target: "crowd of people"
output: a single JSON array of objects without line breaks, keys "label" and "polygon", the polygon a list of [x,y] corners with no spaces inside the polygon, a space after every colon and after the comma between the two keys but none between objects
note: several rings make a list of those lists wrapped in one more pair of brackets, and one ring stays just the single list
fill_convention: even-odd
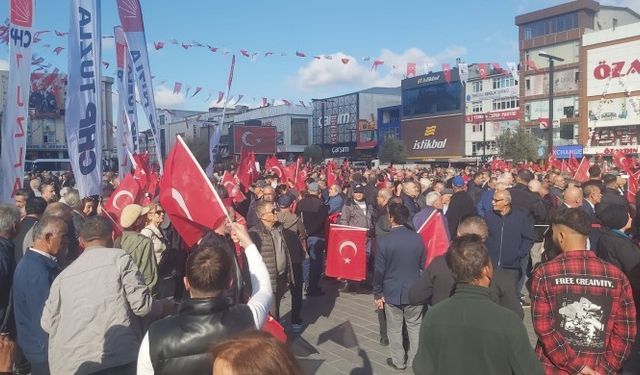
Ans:
[{"label": "crowd of people", "polygon": [[[155,373],[300,374],[301,368],[287,346],[260,330],[271,317],[295,335],[306,328],[303,311],[316,309],[328,283],[324,274],[329,222],[367,229],[366,272],[365,281],[339,280],[341,294],[370,293],[379,324],[380,345],[388,347],[390,371],[412,367],[415,374],[631,374],[640,373],[640,341],[636,337],[636,306],[640,301],[640,258],[638,220],[625,196],[626,180],[615,171],[604,174],[596,164],[589,169],[590,181],[581,183],[558,171],[536,172],[525,168],[508,170],[433,167],[357,169],[346,165],[330,174],[321,165],[308,167],[304,190],[266,170],[245,190],[241,201],[221,185],[219,172],[211,179],[232,220],[207,231],[197,245],[187,248],[157,200],[145,205],[129,204],[116,219],[103,212],[103,205],[118,187],[118,178],[107,172],[102,196],[81,199],[69,172],[59,176],[49,173],[29,176],[13,205],[0,205],[0,371],[17,374],[151,374]],[[417,231],[437,213],[451,244],[444,254],[430,259],[431,245]],[[538,341],[534,349],[530,344],[523,319],[529,307]],[[292,309],[287,322],[281,314],[281,299],[289,291]]]}]

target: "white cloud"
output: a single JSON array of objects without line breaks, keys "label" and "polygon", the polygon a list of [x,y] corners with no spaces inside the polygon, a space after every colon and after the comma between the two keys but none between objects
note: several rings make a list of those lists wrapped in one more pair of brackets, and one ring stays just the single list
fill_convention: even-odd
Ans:
[{"label": "white cloud", "polygon": [[[288,77],[291,84],[301,90],[310,90],[322,87],[355,85],[360,86],[377,86],[394,87],[399,86],[406,72],[407,63],[411,62],[416,63],[417,74],[422,74],[427,66],[439,71],[438,64],[449,63],[453,66],[456,57],[462,57],[468,51],[463,47],[453,46],[431,56],[417,48],[411,48],[401,53],[397,53],[388,49],[383,49],[379,55],[366,62],[340,52],[332,54],[332,59],[313,59],[305,66],[299,69],[295,77]],[[371,69],[374,60],[380,60],[385,63],[376,70]],[[345,64],[341,63],[341,58],[348,58],[349,62]]]},{"label": "white cloud", "polygon": [[174,90],[162,85],[156,87],[155,94],[155,99],[156,107],[161,108],[181,108],[185,104],[186,100],[185,96],[181,94],[174,94],[173,91]]},{"label": "white cloud", "polygon": [[0,59],[0,70],[8,70],[9,68],[9,64],[8,60],[2,59]]}]

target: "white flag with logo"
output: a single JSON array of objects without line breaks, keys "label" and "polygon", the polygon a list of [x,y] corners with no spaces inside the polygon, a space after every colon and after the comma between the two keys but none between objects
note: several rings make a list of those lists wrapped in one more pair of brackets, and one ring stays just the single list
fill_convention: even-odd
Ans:
[{"label": "white flag with logo", "polygon": [[515,80],[518,80],[519,78],[517,66],[514,62],[506,62],[507,66],[512,76]]},{"label": "white flag with logo", "polygon": [[161,172],[163,168],[159,137],[157,129],[157,116],[149,61],[141,6],[139,0],[117,0],[118,11],[128,48],[131,56],[137,82],[138,91],[140,95],[141,104],[144,110],[151,129],[155,144],[156,154]]},{"label": "white flag with logo", "polygon": [[468,65],[465,63],[459,63],[458,66],[459,72],[459,76],[462,83],[466,85],[466,84],[468,77]]},{"label": "white flag with logo", "polygon": [[33,42],[33,26],[34,0],[11,0],[9,4],[10,21],[8,33],[9,55],[9,76],[6,97],[6,105],[2,122],[2,138],[0,162],[0,202],[11,202],[16,191],[22,188],[24,176],[24,163],[26,151],[26,141],[30,87],[31,46]]},{"label": "white flag with logo", "polygon": [[116,70],[118,94],[118,107],[116,125],[116,143],[118,162],[118,175],[121,182],[127,173],[131,172],[131,165],[127,154],[132,152],[130,137],[129,124],[127,116],[127,107],[126,103],[128,98],[125,83],[125,57],[127,53],[124,35],[121,27],[117,26],[113,28],[116,46]]},{"label": "white flag with logo", "polygon": [[101,94],[101,42],[100,9],[97,0],[71,0],[71,6],[68,45],[68,78],[65,115],[65,125],[69,156],[72,168],[81,198],[102,193],[102,126],[103,117]]}]

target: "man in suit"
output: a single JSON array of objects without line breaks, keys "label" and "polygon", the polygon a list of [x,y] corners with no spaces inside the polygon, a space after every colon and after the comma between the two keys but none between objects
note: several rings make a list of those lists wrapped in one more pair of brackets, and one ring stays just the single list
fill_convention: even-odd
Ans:
[{"label": "man in suit", "polygon": [[[375,302],[379,309],[384,308],[387,319],[387,333],[391,358],[387,358],[387,364],[394,369],[403,369],[412,364],[418,345],[419,332],[422,315],[422,305],[409,305],[408,290],[419,278],[424,266],[426,254],[423,242],[420,236],[406,227],[409,217],[409,209],[404,205],[392,203],[388,207],[390,227],[390,233],[377,240],[377,252],[375,256],[375,268],[373,286]],[[410,344],[405,363],[405,353],[402,334],[403,324],[406,325]]]},{"label": "man in suit", "polygon": [[594,184],[589,184],[583,188],[583,198],[584,196],[582,207],[591,219],[596,219],[595,206],[601,202],[602,196],[601,190],[599,186]]}]

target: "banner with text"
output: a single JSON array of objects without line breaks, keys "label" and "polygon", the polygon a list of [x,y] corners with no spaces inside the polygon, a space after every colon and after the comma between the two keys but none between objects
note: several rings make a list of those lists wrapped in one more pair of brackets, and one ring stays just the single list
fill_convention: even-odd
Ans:
[{"label": "banner with text", "polygon": [[70,161],[79,192],[81,198],[102,193],[102,131],[103,117],[101,95],[101,32],[99,3],[95,0],[72,0],[71,5],[68,44],[68,79],[65,112],[65,127]]},{"label": "banner with text", "polygon": [[2,121],[2,138],[0,164],[0,202],[10,202],[16,191],[21,188],[24,176],[24,162],[26,150],[26,133],[28,117],[28,104],[30,85],[31,48],[33,35],[34,0],[10,0],[9,47],[9,76],[7,90],[6,107]]},{"label": "banner with text", "polygon": [[139,0],[117,0],[118,12],[133,65],[132,67],[135,72],[136,76],[138,91],[140,95],[141,103],[149,123],[155,143],[156,155],[161,171],[163,167],[160,143],[157,127],[157,116],[149,61],[141,6]]},{"label": "banner with text", "polygon": [[128,53],[123,31],[119,25],[114,28],[114,34],[116,46],[116,66],[117,86],[119,94],[118,99],[118,108],[116,124],[116,143],[118,162],[118,173],[120,180],[123,180],[126,174],[130,172],[131,166],[127,152],[134,153],[132,149],[128,134],[130,134],[129,129],[127,115],[127,107],[126,103],[128,98],[125,86],[125,57]]}]

